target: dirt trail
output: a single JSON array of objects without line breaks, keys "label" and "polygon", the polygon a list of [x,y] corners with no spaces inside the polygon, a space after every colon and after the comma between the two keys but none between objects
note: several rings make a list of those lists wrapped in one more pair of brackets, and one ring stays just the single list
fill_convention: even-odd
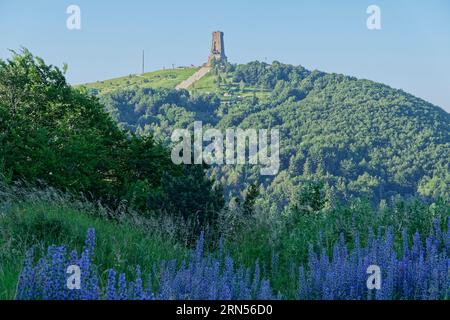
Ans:
[{"label": "dirt trail", "polygon": [[179,84],[176,87],[177,90],[182,89],[187,89],[195,82],[199,80],[207,74],[211,69],[211,67],[204,66],[200,68],[200,69],[187,79],[183,81]]}]

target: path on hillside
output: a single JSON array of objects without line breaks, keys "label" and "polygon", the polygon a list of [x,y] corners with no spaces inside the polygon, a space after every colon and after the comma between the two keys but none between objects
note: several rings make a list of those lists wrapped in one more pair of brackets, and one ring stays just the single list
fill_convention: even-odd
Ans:
[{"label": "path on hillside", "polygon": [[195,82],[199,80],[207,74],[211,69],[211,67],[204,66],[200,68],[200,69],[187,79],[183,81],[179,84],[176,87],[177,90],[183,89],[187,89]]}]

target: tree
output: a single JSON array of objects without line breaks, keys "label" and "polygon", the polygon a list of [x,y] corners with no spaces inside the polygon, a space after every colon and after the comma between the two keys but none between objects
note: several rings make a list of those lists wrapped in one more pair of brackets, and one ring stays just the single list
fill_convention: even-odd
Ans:
[{"label": "tree", "polygon": [[56,67],[46,65],[42,59],[35,57],[25,49],[22,54],[13,53],[12,60],[0,61],[0,112],[3,116],[0,125],[1,133],[1,158],[7,171],[10,172],[13,180],[23,179],[33,183],[40,180],[59,188],[78,190],[98,196],[103,196],[114,190],[113,178],[117,173],[111,165],[113,156],[117,153],[122,141],[126,141],[126,136],[105,112],[97,100],[80,91],[72,89],[66,82],[63,73]]},{"label": "tree", "polygon": [[297,201],[294,205],[293,210],[301,214],[306,214],[320,211],[325,207],[327,202],[326,195],[326,191],[324,187],[324,183],[321,181],[306,181],[301,187],[299,192]]},{"label": "tree", "polygon": [[[46,65],[42,59],[33,56],[27,49],[20,54],[13,53],[12,59],[5,61],[0,60],[0,175],[11,181],[23,180],[35,185],[42,182],[54,187],[84,194],[89,197],[100,200],[113,207],[123,200],[127,200],[133,207],[144,212],[149,211],[148,197],[159,192],[162,196],[159,209],[179,210],[185,217],[200,214],[200,223],[207,223],[223,204],[220,191],[213,188],[213,181],[207,179],[202,168],[183,168],[172,163],[169,150],[150,135],[138,137],[119,128],[98,99],[90,95],[84,90],[75,89],[68,85],[62,72],[54,66]],[[152,107],[164,108],[163,100],[185,101],[185,92],[163,91],[159,97],[155,95]]]},{"label": "tree", "polygon": [[217,85],[219,88],[222,82],[222,79],[220,75],[221,74],[218,74],[216,80]]},{"label": "tree", "polygon": [[201,165],[184,165],[182,172],[178,175],[163,174],[160,187],[148,196],[148,207],[153,210],[162,210],[169,214],[182,217],[186,220],[192,220],[195,226],[195,233],[198,235],[202,228],[206,225],[214,225],[217,220],[219,211],[224,207],[224,201],[222,189],[218,186],[214,186],[214,181],[206,177],[204,173],[205,168]]},{"label": "tree", "polygon": [[254,214],[256,201],[260,194],[259,190],[260,186],[260,183],[254,183],[247,187],[247,189],[245,193],[245,199],[243,205],[243,211],[244,215],[248,216],[252,216]]},{"label": "tree", "polygon": [[450,172],[442,167],[439,167],[435,172],[432,177],[426,176],[422,178],[419,184],[418,191],[421,195],[431,197],[436,199],[440,197],[449,200],[450,198]]},{"label": "tree", "polygon": [[245,88],[245,83],[242,79],[239,83],[239,87],[241,92],[244,92]]}]

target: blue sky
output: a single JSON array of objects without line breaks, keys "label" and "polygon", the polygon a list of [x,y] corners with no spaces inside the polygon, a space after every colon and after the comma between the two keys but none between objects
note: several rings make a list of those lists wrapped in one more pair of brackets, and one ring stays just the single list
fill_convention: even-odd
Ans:
[{"label": "blue sky", "polygon": [[[274,60],[329,72],[335,72],[378,81],[404,90],[442,107],[450,113],[450,0],[388,0],[345,0],[341,1],[323,0],[306,1],[296,0],[260,1],[238,0],[216,1],[198,0],[194,1],[170,0],[159,1],[119,0],[110,1],[102,0],[42,0],[38,1],[16,0],[0,0],[0,58],[9,58],[9,49],[18,50],[22,45],[50,63],[60,66],[64,63],[69,63],[68,78],[72,84],[95,81],[139,72],[141,67],[141,50],[146,50],[146,71],[157,70],[165,66],[199,65],[206,61],[210,47],[211,32],[215,30],[225,31],[226,54],[231,62],[242,63],[257,60],[270,62]],[[378,5],[381,10],[382,30],[369,31],[366,26],[366,9],[370,4]],[[67,8],[71,3],[81,7],[81,30],[70,31],[66,28]]]}]

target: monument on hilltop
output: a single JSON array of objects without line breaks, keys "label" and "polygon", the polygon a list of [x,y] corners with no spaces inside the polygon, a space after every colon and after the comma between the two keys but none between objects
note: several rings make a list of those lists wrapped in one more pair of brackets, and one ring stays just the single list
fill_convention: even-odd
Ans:
[{"label": "monument on hilltop", "polygon": [[225,54],[224,37],[224,33],[220,31],[216,31],[212,33],[212,43],[211,52],[209,56],[207,65],[209,66],[211,65],[213,60],[224,61],[227,59]]},{"label": "monument on hilltop", "polygon": [[224,33],[220,31],[212,32],[212,45],[210,54],[208,58],[208,62],[200,67],[195,73],[185,80],[184,80],[176,86],[176,90],[184,89],[186,90],[192,86],[193,84],[201,79],[211,71],[212,67],[213,61],[226,62],[227,58],[225,54],[224,39]]}]

